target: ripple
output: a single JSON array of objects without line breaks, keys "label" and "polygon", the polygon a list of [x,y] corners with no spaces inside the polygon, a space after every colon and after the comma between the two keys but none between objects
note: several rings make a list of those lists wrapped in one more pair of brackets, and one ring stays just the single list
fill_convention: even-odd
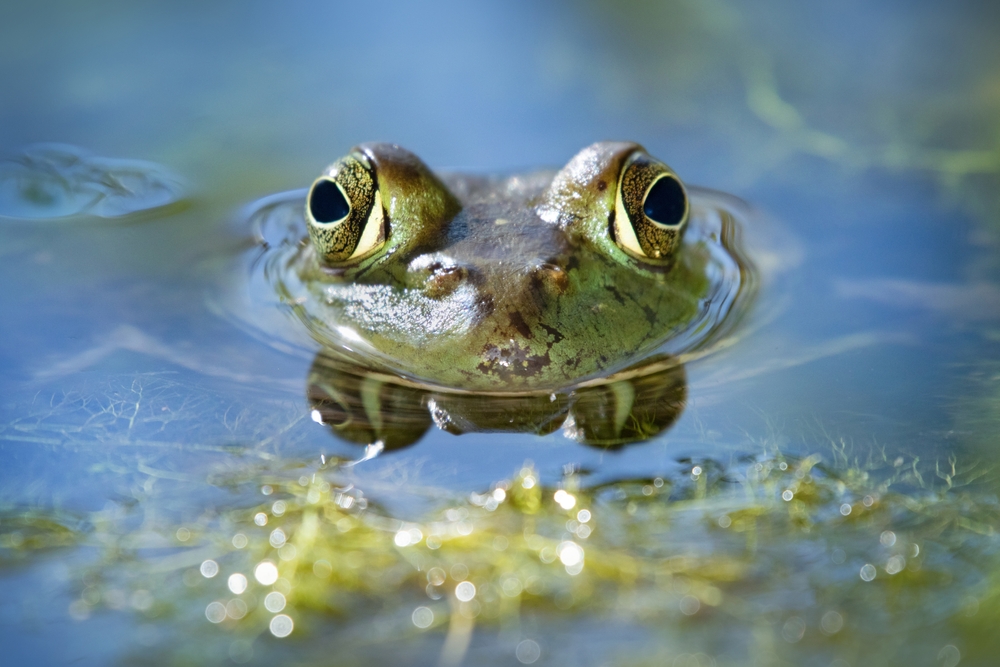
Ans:
[{"label": "ripple", "polygon": [[[675,358],[682,362],[705,355],[734,330],[758,290],[757,272],[743,250],[742,237],[752,212],[735,197],[692,187],[692,217],[683,243],[703,265],[700,270],[707,279],[707,287],[698,299],[694,316],[680,324],[665,324],[658,338],[631,353],[615,358],[596,376],[546,380],[519,388],[501,386],[495,378],[474,380],[480,384],[450,381],[436,376],[427,369],[418,368],[405,356],[396,359],[395,348],[382,348],[353,322],[339,320],[349,308],[336,295],[362,302],[369,298],[358,294],[372,292],[370,302],[401,309],[400,317],[413,315],[411,309],[457,307],[451,322],[453,326],[468,325],[469,310],[443,300],[434,305],[396,303],[401,297],[390,286],[361,284],[326,284],[329,277],[317,279],[303,218],[305,190],[274,194],[248,207],[242,221],[252,229],[259,243],[252,253],[250,273],[251,310],[259,314],[258,322],[250,321],[254,313],[244,312],[236,316],[251,326],[265,329],[275,323],[273,312],[282,310],[297,316],[313,339],[359,363],[416,381],[424,386],[476,391],[544,391],[565,389],[583,382],[598,382],[619,372],[628,372],[657,356]],[[287,340],[298,340],[284,332]],[[410,343],[421,348],[420,340]]]},{"label": "ripple", "polygon": [[0,163],[0,216],[25,219],[54,219],[83,214],[106,218],[118,218],[142,211],[163,207],[180,201],[187,190],[181,178],[153,162],[99,157],[77,147],[61,144],[38,144],[25,148],[21,154]]}]

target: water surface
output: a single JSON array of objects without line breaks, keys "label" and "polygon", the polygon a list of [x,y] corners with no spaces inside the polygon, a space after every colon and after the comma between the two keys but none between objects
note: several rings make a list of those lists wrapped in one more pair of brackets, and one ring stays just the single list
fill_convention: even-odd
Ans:
[{"label": "water surface", "polygon": [[[987,3],[901,3],[822,10],[776,0],[750,10],[730,3],[531,4],[292,8],[233,2],[213,6],[37,3],[0,9],[0,154],[15,160],[43,141],[75,146],[105,165],[152,164],[172,188],[135,210],[95,210],[93,200],[35,217],[0,205],[0,418],[0,632],[7,655],[39,664],[284,663],[802,665],[992,665],[999,600],[996,477],[1000,319],[997,246],[1000,92],[997,10]],[[264,196],[306,186],[324,166],[361,140],[396,140],[437,168],[498,172],[559,165],[588,143],[607,138],[638,140],[690,182],[734,194],[751,204],[744,235],[763,276],[758,299],[726,348],[685,364],[678,412],[648,441],[611,447],[582,445],[572,430],[451,434],[433,425],[411,445],[379,453],[313,420],[309,373],[319,348],[289,310],[255,301],[243,260],[248,246],[247,207]]]}]

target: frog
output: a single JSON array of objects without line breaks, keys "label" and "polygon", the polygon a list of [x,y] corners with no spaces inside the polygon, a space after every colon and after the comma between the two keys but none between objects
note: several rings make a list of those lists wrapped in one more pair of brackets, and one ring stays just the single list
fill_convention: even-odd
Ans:
[{"label": "frog", "polygon": [[495,176],[431,170],[418,156],[392,143],[360,144],[325,168],[307,190],[301,216],[307,230],[274,268],[276,287],[319,342],[398,378],[459,392],[549,394],[592,383],[641,363],[677,336],[696,341],[691,329],[710,330],[705,316],[718,292],[720,234],[691,233],[692,203],[688,187],[670,166],[649,154],[638,142],[597,142],[576,153],[563,168]]}]

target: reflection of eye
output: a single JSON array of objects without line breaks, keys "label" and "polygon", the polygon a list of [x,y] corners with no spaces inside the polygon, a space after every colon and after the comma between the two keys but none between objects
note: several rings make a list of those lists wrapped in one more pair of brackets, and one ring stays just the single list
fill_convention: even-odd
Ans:
[{"label": "reflection of eye", "polygon": [[669,259],[679,246],[682,234],[687,221],[689,208],[688,199],[683,185],[674,173],[665,165],[638,151],[625,165],[619,179],[614,222],[615,240],[621,248],[631,255],[641,259]]},{"label": "reflection of eye", "polygon": [[350,155],[334,163],[325,174],[314,182],[307,197],[306,218],[311,242],[319,255],[327,264],[340,264],[368,256],[384,244],[386,235],[383,208],[374,170],[361,155]]}]

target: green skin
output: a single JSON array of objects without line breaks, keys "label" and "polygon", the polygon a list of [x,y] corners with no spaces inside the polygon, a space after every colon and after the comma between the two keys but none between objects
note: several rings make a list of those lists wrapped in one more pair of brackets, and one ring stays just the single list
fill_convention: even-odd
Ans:
[{"label": "green skin", "polygon": [[709,282],[705,274],[708,251],[702,244],[682,244],[669,256],[654,261],[635,257],[616,244],[612,223],[622,166],[641,146],[629,143],[597,143],[581,151],[560,171],[496,178],[455,175],[436,176],[417,157],[393,145],[370,144],[354,149],[375,166],[387,230],[385,244],[369,255],[334,267],[321,260],[310,244],[297,254],[294,267],[309,297],[299,300],[307,318],[328,344],[335,341],[407,377],[440,386],[480,392],[555,391],[635,365],[696,316]]}]

